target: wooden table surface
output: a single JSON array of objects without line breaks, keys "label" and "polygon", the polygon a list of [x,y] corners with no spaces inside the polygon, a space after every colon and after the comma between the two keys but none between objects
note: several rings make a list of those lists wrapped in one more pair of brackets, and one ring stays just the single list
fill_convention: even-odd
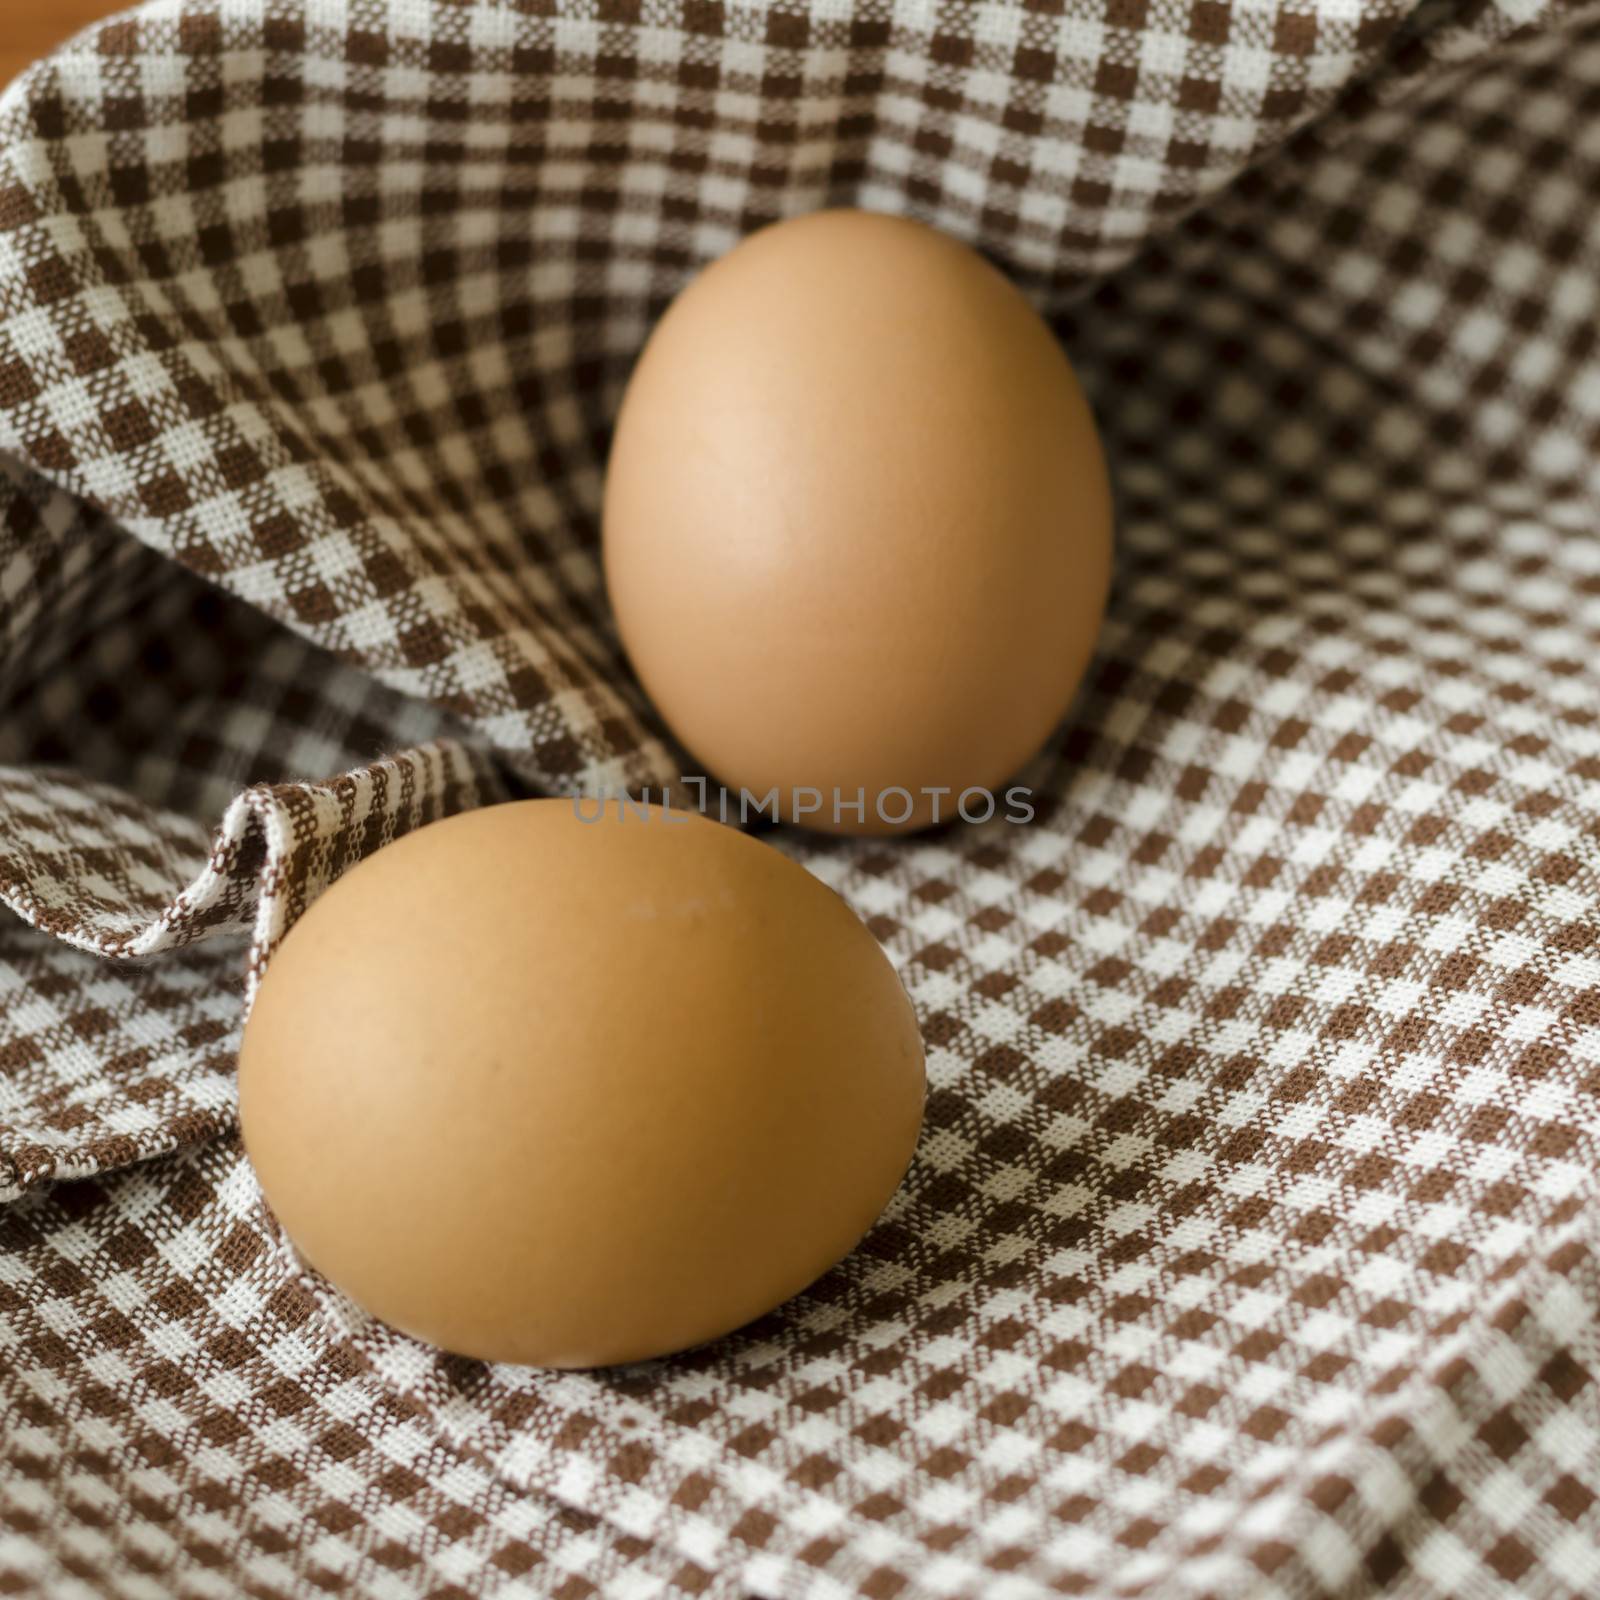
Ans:
[{"label": "wooden table surface", "polygon": [[0,0],[0,87],[7,83],[32,61],[95,20],[127,7],[129,0]]}]

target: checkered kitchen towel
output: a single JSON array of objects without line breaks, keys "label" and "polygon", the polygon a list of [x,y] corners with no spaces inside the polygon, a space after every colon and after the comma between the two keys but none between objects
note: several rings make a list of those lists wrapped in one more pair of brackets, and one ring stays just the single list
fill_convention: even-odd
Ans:
[{"label": "checkered kitchen towel", "polygon": [[[83,35],[0,100],[0,896],[0,1334],[0,1593],[55,1597],[545,1596],[1034,1600],[1034,1596],[1578,1596],[1600,1594],[1600,465],[1600,7],[1516,0],[556,0],[162,3]],[[594,524],[609,418],[650,321],[692,272],[765,220],[839,202],[915,214],[990,252],[1058,322],[1103,418],[1121,494],[1120,574],[1093,679],[1037,769],[1039,820],[892,842],[777,839],[866,916],[907,979],[930,1047],[930,1120],[909,1182],[863,1247],[808,1294],[715,1348],[615,1374],[548,1374],[449,1359],[382,1328],[296,1266],[265,1212],[233,1135],[231,1065],[245,992],[294,915],[343,867],[409,826],[511,793],[664,779],[677,762],[621,662],[597,573]]]}]

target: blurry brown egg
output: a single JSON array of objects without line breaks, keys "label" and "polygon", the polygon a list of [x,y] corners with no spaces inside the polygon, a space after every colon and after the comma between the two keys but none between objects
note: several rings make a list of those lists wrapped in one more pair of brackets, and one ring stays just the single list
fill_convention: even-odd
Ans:
[{"label": "blurry brown egg", "polygon": [[492,807],[431,825],[376,852],[317,899],[271,958],[244,1034],[239,1077],[244,1141],[270,1205],[303,1257],[374,1315],[448,1350],[484,1359],[578,1368],[658,1356],[725,1334],[796,1293],[852,1249],[899,1184],[916,1141],[924,1100],[923,1050],[911,1006],[886,955],[848,905],[810,874],[762,842],[690,814],[601,808],[545,799]]},{"label": "blurry brown egg", "polygon": [[1110,584],[1113,507],[1093,416],[1059,344],[1017,289],[969,248],[917,222],[839,209],[765,227],[698,276],[668,309],[639,358],[618,417],[604,500],[604,571],[622,640],[644,688],[672,731],[716,780],[760,798],[777,789],[783,818],[833,832],[889,832],[952,818],[963,790],[995,790],[1037,753],[1072,701],[1093,651]]}]

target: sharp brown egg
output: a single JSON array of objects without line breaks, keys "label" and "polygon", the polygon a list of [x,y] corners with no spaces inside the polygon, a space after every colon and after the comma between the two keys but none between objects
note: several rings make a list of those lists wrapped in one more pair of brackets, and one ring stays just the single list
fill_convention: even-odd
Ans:
[{"label": "sharp brown egg", "polygon": [[376,852],[315,901],[270,960],[244,1033],[239,1077],[244,1141],[268,1201],[302,1256],[375,1316],[448,1350],[487,1359],[569,1368],[606,1365],[666,1354],[729,1332],[800,1291],[854,1247],[898,1186],[915,1146],[924,1100],[923,1052],[914,1012],[890,962],[864,924],[834,892],[767,844],[688,813],[596,807],[548,799],[496,806],[431,825]]}]

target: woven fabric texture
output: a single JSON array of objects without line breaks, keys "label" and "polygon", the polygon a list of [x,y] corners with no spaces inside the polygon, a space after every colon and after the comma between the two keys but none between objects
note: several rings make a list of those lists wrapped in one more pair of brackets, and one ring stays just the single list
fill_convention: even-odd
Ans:
[{"label": "woven fabric texture", "polygon": [[[1036,1600],[1036,1596],[1576,1598],[1600,1593],[1600,708],[1590,653],[1600,638],[1600,8],[1532,0],[532,0],[528,5],[163,0],[76,39],[0,97],[0,900],[0,1592],[58,1597],[542,1596]],[[1038,815],[889,842],[770,836],[853,904],[896,959],[929,1043],[930,1115],[910,1178],[862,1247],[804,1296],[713,1348],[615,1373],[539,1373],[447,1358],[375,1323],[299,1264],[263,1206],[233,1132],[232,1057],[250,987],[296,914],[345,867],[411,826],[514,794],[667,781],[680,761],[628,673],[609,622],[594,543],[607,434],[631,361],[671,293],[749,229],[830,203],[914,214],[985,250],[1054,318],[1104,426],[1119,496],[1119,571],[1097,662],[1074,711],[1029,773]]]}]

